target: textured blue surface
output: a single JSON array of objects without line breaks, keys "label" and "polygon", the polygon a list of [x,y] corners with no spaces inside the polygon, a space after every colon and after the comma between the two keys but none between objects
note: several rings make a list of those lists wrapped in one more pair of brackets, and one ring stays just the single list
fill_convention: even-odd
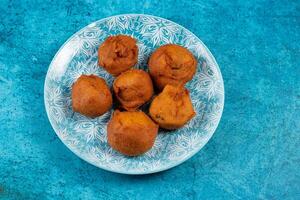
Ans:
[{"label": "textured blue surface", "polygon": [[[285,1],[215,1],[164,1],[160,0],[144,1],[68,1],[0,1],[0,181],[0,198],[7,199],[140,199],[212,199],[216,198],[239,199],[300,199],[300,60],[300,2],[295,0]],[[226,93],[224,113],[217,131],[207,145],[195,156],[183,164],[166,172],[142,176],[131,176],[115,174],[101,170],[79,159],[65,147],[54,133],[46,116],[43,100],[43,85],[48,66],[53,56],[66,39],[79,29],[91,22],[101,18],[122,13],[144,13],[160,16],[181,24],[199,36],[212,52],[221,68],[224,80]]]}]

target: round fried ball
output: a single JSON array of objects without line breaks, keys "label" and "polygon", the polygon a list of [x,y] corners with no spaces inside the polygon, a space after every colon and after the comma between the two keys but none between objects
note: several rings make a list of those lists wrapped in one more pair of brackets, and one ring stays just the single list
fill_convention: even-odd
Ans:
[{"label": "round fried ball", "polygon": [[144,153],[148,151],[153,145],[158,132],[158,127],[144,112],[140,111],[128,112],[129,111],[121,112],[116,110],[108,124],[107,128],[107,132],[108,142],[112,148],[127,156],[136,156]]},{"label": "round fried ball", "polygon": [[117,35],[115,36],[109,36],[100,46],[98,52],[98,61],[99,65],[103,67],[106,71],[115,76],[116,76],[132,67],[137,63],[138,55],[138,48],[136,44],[136,40],[133,38],[129,36],[123,35]]},{"label": "round fried ball", "polygon": [[149,112],[151,117],[155,122],[159,124],[159,126],[166,129],[170,129],[170,130],[182,127],[186,123],[195,116],[195,112],[189,95],[189,91],[183,86],[178,86],[166,85],[162,92],[156,97],[155,97],[150,106]]},{"label": "round fried ball", "polygon": [[152,81],[148,73],[142,70],[134,69],[125,72],[118,76],[115,80],[113,84],[113,88],[115,95],[120,102],[123,108],[130,111],[133,111],[148,101],[152,97],[153,93],[153,86]]},{"label": "round fried ball", "polygon": [[74,111],[82,114],[89,117],[94,118],[99,116],[105,113],[111,108],[112,104],[112,96],[109,88],[104,79],[101,78],[94,75],[81,75],[73,85],[72,88],[72,106]]},{"label": "round fried ball", "polygon": [[169,44],[162,46],[155,50],[151,56],[148,63],[150,72],[151,75],[157,88],[161,90],[163,89],[165,85],[169,84],[174,85],[183,85],[190,80],[191,80],[196,71],[197,61],[191,52],[187,49],[181,46],[173,44]]}]

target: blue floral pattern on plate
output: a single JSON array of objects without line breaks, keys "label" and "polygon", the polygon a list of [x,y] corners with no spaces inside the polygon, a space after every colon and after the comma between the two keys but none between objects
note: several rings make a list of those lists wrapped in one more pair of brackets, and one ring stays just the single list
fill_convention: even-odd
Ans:
[{"label": "blue floral pattern on plate", "polygon": [[[95,22],[87,26],[75,34],[62,46],[53,59],[49,67],[45,82],[44,97],[47,114],[53,128],[58,136],[69,149],[86,161],[96,166],[110,171],[127,174],[143,174],[152,173],[168,169],[182,163],[200,150],[209,140],[217,127],[222,114],[224,102],[224,87],[221,73],[215,59],[203,43],[192,33],[178,24],[162,18],[146,15],[130,14],[110,17]],[[198,60],[197,71],[193,79],[186,86],[190,91],[193,104],[197,114],[193,119],[182,128],[169,133],[161,130],[152,149],[143,155],[136,157],[126,157],[115,151],[108,145],[106,135],[106,125],[110,118],[112,110],[97,118],[93,119],[88,118],[72,111],[71,100],[71,87],[74,81],[82,74],[95,74],[105,79],[111,87],[114,78],[103,69],[97,66],[97,48],[109,35],[125,34],[137,38],[139,50],[138,62],[135,68],[147,70],[147,61],[149,56],[157,47],[169,43],[179,44],[189,49]]]}]

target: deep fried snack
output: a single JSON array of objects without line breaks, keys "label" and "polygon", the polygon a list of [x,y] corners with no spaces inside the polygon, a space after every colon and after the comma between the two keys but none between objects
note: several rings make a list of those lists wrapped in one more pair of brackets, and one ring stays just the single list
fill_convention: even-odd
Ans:
[{"label": "deep fried snack", "polygon": [[165,85],[169,84],[174,85],[183,85],[190,80],[191,80],[196,71],[197,61],[191,52],[187,49],[181,46],[173,44],[168,44],[157,48],[151,56],[148,63],[151,75],[157,88],[161,90],[163,89]]},{"label": "deep fried snack", "polygon": [[129,36],[123,35],[119,35],[115,36],[109,36],[100,46],[98,50],[98,61],[99,65],[103,67],[106,71],[115,76],[119,75],[120,73],[125,71],[129,69],[134,66],[137,62],[138,54],[138,48],[136,44],[136,40],[133,38]]},{"label": "deep fried snack", "polygon": [[158,127],[145,113],[141,111],[127,112],[121,112],[116,110],[108,124],[107,128],[107,132],[108,142],[112,148],[128,156],[136,156],[144,153],[148,151],[153,145],[158,132]]},{"label": "deep fried snack", "polygon": [[73,85],[72,88],[72,106],[74,111],[82,114],[89,117],[94,118],[99,116],[105,113],[111,108],[112,104],[112,96],[109,88],[104,79],[101,78],[94,75],[81,75]]},{"label": "deep fried snack", "polygon": [[156,97],[155,97],[150,106],[149,112],[151,117],[155,122],[159,124],[159,126],[166,129],[170,129],[170,130],[182,127],[186,123],[195,116],[195,112],[189,95],[189,91],[183,86],[178,86],[166,85],[162,92]]},{"label": "deep fried snack", "polygon": [[133,111],[148,101],[152,97],[153,93],[153,86],[152,81],[148,73],[142,70],[134,69],[125,72],[118,76],[115,80],[113,84],[113,88],[115,95],[120,102],[123,108],[129,111]]}]

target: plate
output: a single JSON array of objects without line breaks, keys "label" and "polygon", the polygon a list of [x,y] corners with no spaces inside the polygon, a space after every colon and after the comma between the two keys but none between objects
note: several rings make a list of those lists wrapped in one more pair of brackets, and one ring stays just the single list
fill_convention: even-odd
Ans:
[{"label": "plate", "polygon": [[[60,139],[71,151],[84,160],[100,168],[114,172],[128,174],[147,174],[162,171],[175,166],[185,161],[199,151],[209,140],[217,127],[222,114],[224,102],[224,87],[221,72],[214,58],[203,42],[192,33],[183,27],[171,21],[159,17],[139,14],[128,14],[110,17],[94,22],[77,32],[66,41],[56,54],[49,67],[45,81],[44,90],[44,96],[46,111],[51,124],[57,135]],[[106,126],[111,116],[112,110],[97,118],[90,119],[72,111],[71,100],[71,86],[81,74],[95,74],[105,79],[111,87],[114,78],[97,65],[97,47],[109,36],[118,34],[129,35],[137,39],[139,49],[138,62],[134,68],[147,70],[147,61],[151,53],[159,46],[170,43],[179,44],[189,49],[194,55],[198,61],[197,71],[194,77],[186,86],[190,91],[191,98],[197,115],[182,128],[171,132],[160,131],[152,149],[143,155],[135,157],[126,157],[113,150],[107,143]]]}]

